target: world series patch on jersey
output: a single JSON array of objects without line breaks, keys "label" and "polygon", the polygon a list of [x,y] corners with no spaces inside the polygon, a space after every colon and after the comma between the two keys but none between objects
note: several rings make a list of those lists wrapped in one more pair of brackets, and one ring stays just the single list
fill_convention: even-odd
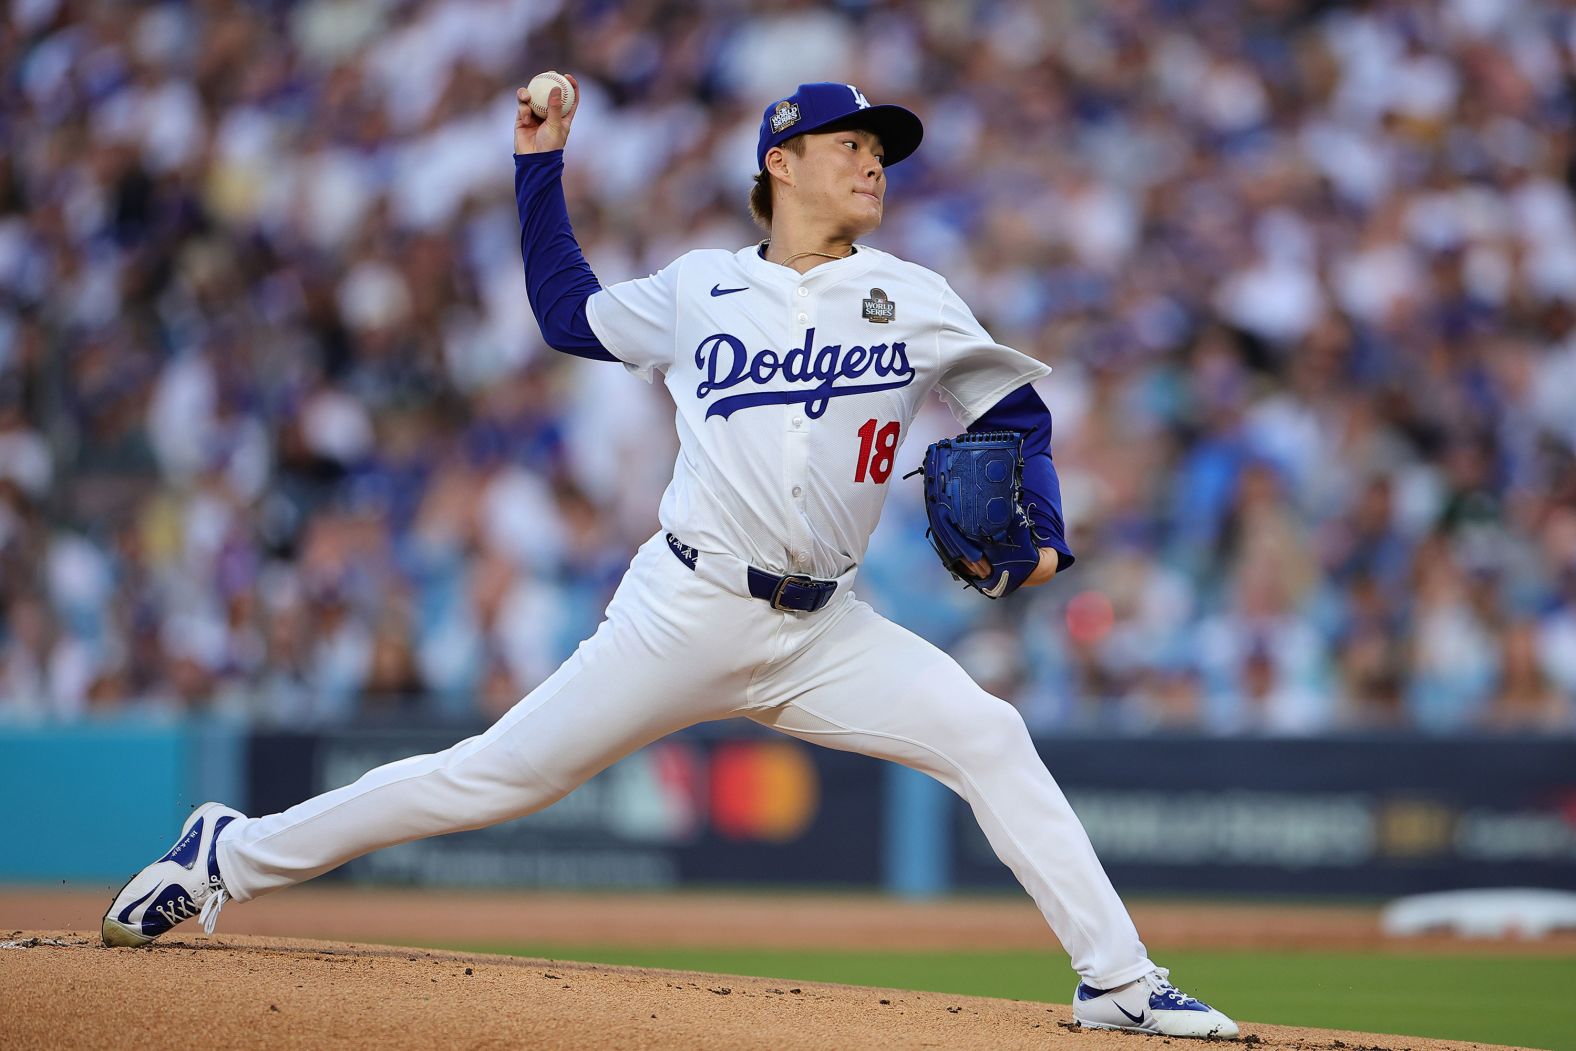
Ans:
[{"label": "world series patch on jersey", "polygon": [[802,274],[764,260],[755,245],[740,251],[693,250],[656,274],[603,289],[589,298],[587,318],[599,340],[631,370],[647,379],[660,372],[675,401],[682,450],[659,511],[663,528],[702,550],[726,551],[773,571],[834,577],[862,561],[889,487],[898,448],[925,396],[936,389],[966,426],[1007,393],[1050,372],[1049,367],[992,339],[941,276],[868,246]]}]

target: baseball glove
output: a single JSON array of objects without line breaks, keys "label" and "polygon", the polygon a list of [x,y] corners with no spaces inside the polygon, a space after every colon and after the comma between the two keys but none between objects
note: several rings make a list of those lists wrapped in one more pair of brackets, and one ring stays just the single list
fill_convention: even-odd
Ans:
[{"label": "baseball glove", "polygon": [[[1022,502],[1022,435],[1013,431],[966,433],[929,445],[921,468],[911,473],[923,473],[925,506],[929,523],[927,536],[950,574],[990,598],[999,598],[1017,589],[1039,564],[1039,549]],[[964,563],[987,558],[992,568],[985,578],[975,577]]]}]

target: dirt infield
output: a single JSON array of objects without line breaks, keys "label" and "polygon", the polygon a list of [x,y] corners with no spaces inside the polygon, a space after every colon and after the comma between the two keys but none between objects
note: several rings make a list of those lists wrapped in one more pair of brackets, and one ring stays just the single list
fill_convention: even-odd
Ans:
[{"label": "dirt infield", "polygon": [[[203,1046],[230,1048],[320,1047],[721,1048],[1076,1048],[1085,1050],[1160,1048],[1156,1038],[1072,1030],[1065,1005],[607,966],[361,944],[350,942],[692,947],[943,949],[1056,949],[1033,904],[1016,898],[908,903],[872,896],[720,894],[616,895],[519,892],[467,893],[319,886],[226,908],[215,938],[186,929],[146,950],[105,949],[97,943],[98,919],[114,888],[0,893],[0,1048],[165,1047],[200,1026]],[[1151,948],[1335,948],[1370,951],[1484,950],[1569,953],[1576,937],[1527,942],[1385,939],[1375,910],[1344,907],[1139,903],[1134,916]],[[1431,1051],[1487,1045],[1243,1023],[1250,1048],[1302,1051]]]},{"label": "dirt infield", "polygon": [[[1073,1049],[1080,1051],[1139,1051],[1173,1043],[1161,1038],[1071,1028],[1068,1006],[951,995],[583,964],[488,955],[246,936],[174,938],[143,949],[105,949],[94,933],[0,931],[0,1047],[13,1048],[335,1048],[423,1049],[435,1047],[565,1049],[757,1049],[823,1051],[830,1048]],[[1243,1023],[1243,1037],[1255,1051],[1464,1051],[1486,1045]]]}]

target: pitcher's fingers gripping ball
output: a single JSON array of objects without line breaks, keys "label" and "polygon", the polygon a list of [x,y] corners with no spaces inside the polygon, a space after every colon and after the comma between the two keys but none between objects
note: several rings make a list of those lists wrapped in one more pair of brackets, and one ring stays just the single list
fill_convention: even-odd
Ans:
[{"label": "pitcher's fingers gripping ball", "polygon": [[516,89],[515,154],[520,155],[555,152],[565,148],[577,107],[578,86],[574,77],[553,70],[533,77],[528,86]]},{"label": "pitcher's fingers gripping ball", "polygon": [[539,119],[547,119],[551,91],[556,88],[561,92],[562,102],[562,111],[566,116],[573,111],[577,97],[575,87],[568,77],[556,71],[548,71],[539,74],[532,78],[527,87],[531,109]]}]

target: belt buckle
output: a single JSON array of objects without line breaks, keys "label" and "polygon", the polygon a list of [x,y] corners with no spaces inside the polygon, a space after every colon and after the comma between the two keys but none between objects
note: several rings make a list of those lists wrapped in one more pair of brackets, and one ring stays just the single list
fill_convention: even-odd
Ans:
[{"label": "belt buckle", "polygon": [[801,574],[789,574],[781,577],[773,593],[770,604],[772,608],[780,611],[795,612],[805,612],[791,607],[786,607],[780,604],[781,597],[787,585],[791,582],[798,582],[806,585],[814,583],[814,578]]}]

